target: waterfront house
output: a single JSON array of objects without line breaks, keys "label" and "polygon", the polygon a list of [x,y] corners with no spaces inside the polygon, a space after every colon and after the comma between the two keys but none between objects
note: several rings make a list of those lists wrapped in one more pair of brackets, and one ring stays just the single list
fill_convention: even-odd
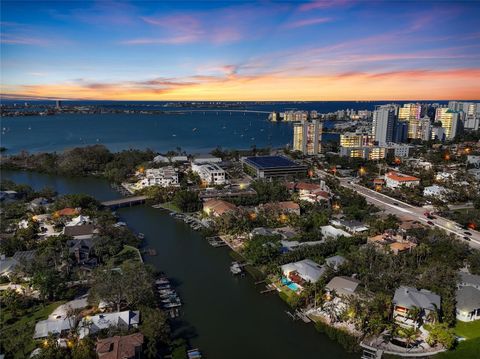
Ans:
[{"label": "waterfront house", "polygon": [[255,209],[255,210],[258,214],[259,211],[274,212],[280,214],[291,214],[300,215],[300,206],[296,203],[292,201],[284,201],[282,202],[272,202],[258,205]]},{"label": "waterfront house", "polygon": [[168,166],[160,168],[155,168],[147,169],[142,173],[140,175],[142,178],[135,184],[135,188],[140,189],[151,186],[169,187],[172,186],[179,186],[179,181],[178,172],[171,166]]},{"label": "waterfront house", "polygon": [[18,195],[19,194],[15,191],[11,190],[6,190],[4,191],[0,191],[0,201],[8,201],[6,202],[12,201],[17,199]]},{"label": "waterfront house", "polygon": [[306,283],[314,283],[318,281],[320,277],[324,274],[326,268],[313,261],[309,259],[305,259],[300,261],[286,264],[281,266],[282,273],[287,280],[295,283],[302,288]]},{"label": "waterfront house", "polygon": [[169,157],[161,155],[157,155],[159,156],[154,157],[153,162],[156,163],[169,163],[182,162],[186,162],[188,161],[188,157],[186,156],[173,156]]},{"label": "waterfront house", "polygon": [[391,171],[385,174],[385,184],[387,188],[394,188],[392,189],[398,188],[402,186],[407,187],[414,187],[419,185],[420,183],[420,179],[416,177],[407,175],[400,173],[392,171]]},{"label": "waterfront house", "polygon": [[336,297],[346,297],[358,294],[358,292],[361,281],[355,278],[344,276],[337,276],[333,278],[329,282],[325,287],[327,291],[327,297],[331,298],[335,296]]},{"label": "waterfront house", "polygon": [[88,262],[90,258],[93,248],[93,239],[74,239],[70,240],[67,240],[66,244],[70,254],[74,254],[77,264],[82,264]]},{"label": "waterfront house", "polygon": [[347,237],[352,237],[350,236],[352,235],[347,232],[340,229],[336,228],[331,225],[328,225],[320,227],[322,235],[322,238],[330,238],[337,239],[337,238],[342,236]]},{"label": "waterfront house", "polygon": [[65,235],[73,237],[75,239],[92,239],[95,233],[95,228],[93,224],[84,224],[82,225],[68,226],[64,227],[63,232]]},{"label": "waterfront house", "polygon": [[404,326],[417,327],[426,322],[435,322],[439,309],[440,311],[441,300],[440,296],[428,290],[424,289],[419,290],[415,288],[406,286],[400,286],[395,292],[393,300],[394,309],[393,310],[393,319],[399,324]]},{"label": "waterfront house", "polygon": [[71,226],[78,226],[88,224],[92,224],[92,221],[91,221],[89,216],[86,216],[80,215],[78,216],[73,218],[68,222],[65,225],[66,227]]},{"label": "waterfront house", "polygon": [[113,327],[122,328],[126,330],[138,327],[140,319],[140,311],[122,311],[124,312],[106,313],[100,314],[90,317],[86,317],[82,319],[79,325],[79,335],[80,339],[81,339],[91,334],[93,334],[103,329],[107,329]]},{"label": "waterfront house", "polygon": [[480,320],[480,276],[467,273],[461,272],[456,293],[456,317],[458,320],[467,322],[469,321]]},{"label": "waterfront house", "polygon": [[35,211],[40,208],[48,205],[49,203],[49,202],[46,198],[40,197],[38,198],[36,198],[29,202],[28,206],[26,207],[31,211]]},{"label": "waterfront house", "polygon": [[204,185],[222,185],[227,183],[226,178],[226,173],[218,164],[214,163],[208,163],[202,164],[192,163],[191,170],[195,173],[199,175]]},{"label": "waterfront house", "polygon": [[65,216],[77,216],[80,212],[81,211],[77,208],[71,208],[67,207],[60,210],[58,210],[53,213],[53,217],[57,218]]},{"label": "waterfront house", "polygon": [[229,212],[234,211],[237,207],[233,204],[229,202],[217,199],[209,199],[203,203],[203,212],[210,216],[218,217]]},{"label": "waterfront house", "polygon": [[109,337],[104,339],[100,339],[97,341],[95,350],[99,359],[142,359],[142,348],[144,341],[144,337],[142,333],[135,333],[130,335]]}]

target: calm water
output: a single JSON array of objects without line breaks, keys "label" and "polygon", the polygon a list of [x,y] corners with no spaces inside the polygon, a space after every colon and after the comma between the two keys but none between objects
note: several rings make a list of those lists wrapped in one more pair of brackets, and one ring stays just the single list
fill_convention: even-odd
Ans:
[{"label": "calm water", "polygon": [[[167,274],[178,286],[178,291],[185,304],[182,309],[183,314],[177,326],[177,332],[189,338],[192,345],[200,348],[209,359],[217,359],[273,358],[277,359],[318,358],[358,358],[358,355],[347,355],[341,347],[324,336],[316,332],[312,325],[292,321],[284,312],[289,308],[274,294],[259,294],[261,287],[256,287],[250,277],[236,278],[229,273],[230,256],[225,248],[213,248],[195,232],[186,225],[173,219],[164,212],[147,206],[140,206],[118,210],[119,214],[133,230],[144,233],[146,237],[146,245],[157,250],[158,255],[154,257],[147,257],[146,261]],[[52,186],[60,193],[84,193],[92,195],[101,200],[112,199],[118,197],[106,181],[89,178],[70,178],[15,171],[2,171],[2,177],[40,189],[46,185]]]}]

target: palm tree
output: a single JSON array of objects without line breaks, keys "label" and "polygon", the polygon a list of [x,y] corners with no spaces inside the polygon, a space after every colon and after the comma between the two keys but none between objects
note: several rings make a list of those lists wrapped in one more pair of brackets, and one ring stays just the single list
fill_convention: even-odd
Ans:
[{"label": "palm tree", "polygon": [[408,309],[407,316],[407,318],[413,320],[414,322],[414,327],[416,328],[419,323],[420,320],[422,315],[422,310],[419,308],[415,306],[411,307],[413,308]]}]

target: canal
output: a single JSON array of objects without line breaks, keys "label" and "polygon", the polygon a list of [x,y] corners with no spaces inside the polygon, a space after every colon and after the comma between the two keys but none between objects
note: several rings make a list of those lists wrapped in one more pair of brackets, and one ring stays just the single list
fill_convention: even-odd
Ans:
[{"label": "canal", "polygon": [[[163,211],[145,205],[120,209],[117,213],[134,231],[145,233],[145,245],[157,251],[157,256],[146,257],[146,261],[165,273],[173,280],[184,303],[181,316],[175,326],[176,333],[180,334],[188,339],[192,346],[199,347],[207,358],[251,359],[262,358],[290,359],[329,358],[358,358],[358,355],[347,354],[340,346],[315,330],[313,326],[300,321],[294,322],[286,315],[287,306],[276,294],[259,294],[261,288],[255,285],[250,277],[241,278],[232,276],[229,271],[231,259],[226,248],[212,248],[199,234],[182,222],[175,220]],[[73,178],[18,171],[2,171],[2,178],[29,185],[38,190],[46,186],[52,187],[61,194],[74,193],[83,193],[91,195],[102,201],[115,198],[119,196],[106,181],[94,178]]]}]

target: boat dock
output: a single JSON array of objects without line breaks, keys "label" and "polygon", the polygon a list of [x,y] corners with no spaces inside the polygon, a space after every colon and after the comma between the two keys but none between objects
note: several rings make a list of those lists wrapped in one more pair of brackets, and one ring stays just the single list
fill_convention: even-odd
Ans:
[{"label": "boat dock", "polygon": [[208,237],[206,238],[208,243],[212,246],[215,247],[222,247],[227,246],[227,242],[226,244],[220,237],[216,236],[217,237]]},{"label": "boat dock", "polygon": [[104,207],[106,207],[111,209],[115,209],[123,207],[128,207],[136,205],[144,204],[147,198],[147,196],[131,196],[133,197],[128,197],[117,199],[118,200],[105,201],[100,204]]}]

